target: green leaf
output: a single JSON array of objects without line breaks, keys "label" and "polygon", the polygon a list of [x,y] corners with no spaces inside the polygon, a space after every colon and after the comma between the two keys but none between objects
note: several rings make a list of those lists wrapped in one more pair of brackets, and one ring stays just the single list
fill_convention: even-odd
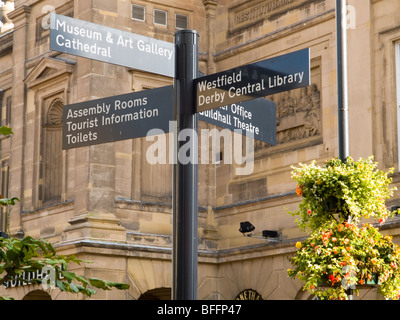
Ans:
[{"label": "green leaf", "polygon": [[113,287],[120,290],[124,290],[129,289],[130,286],[128,284],[113,282],[105,280],[101,280],[96,278],[90,278],[89,280],[91,285],[100,289],[107,290],[111,290],[111,287]]},{"label": "green leaf", "polygon": [[8,198],[2,199],[0,199],[0,206],[2,206],[15,205],[16,201],[20,202],[19,198],[15,197],[9,199]]},{"label": "green leaf", "polygon": [[122,283],[118,283],[112,282],[113,283],[109,284],[110,286],[114,287],[119,290],[125,290],[129,289],[130,285],[129,287],[129,284]]},{"label": "green leaf", "polygon": [[8,127],[2,126],[0,129],[0,134],[4,135],[5,136],[12,134],[13,134],[13,133],[12,129]]},{"label": "green leaf", "polygon": [[74,284],[73,283],[69,283],[69,287],[72,292],[76,293],[80,292],[79,288]]},{"label": "green leaf", "polygon": [[82,276],[76,275],[76,280],[81,282],[81,283],[86,286],[90,283],[89,282],[86,278]]},{"label": "green leaf", "polygon": [[58,280],[56,280],[56,286],[62,291],[66,291],[67,289],[62,281]]},{"label": "green leaf", "polygon": [[111,289],[107,286],[106,281],[95,278],[90,278],[89,281],[91,285],[97,288],[105,290],[109,290]]},{"label": "green leaf", "polygon": [[73,272],[65,271],[61,271],[61,273],[69,282],[73,281],[76,277],[76,276]]}]

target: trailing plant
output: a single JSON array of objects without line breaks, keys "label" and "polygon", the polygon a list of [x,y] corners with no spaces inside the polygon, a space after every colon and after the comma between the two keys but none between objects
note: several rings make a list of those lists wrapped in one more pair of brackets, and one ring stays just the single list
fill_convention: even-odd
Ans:
[{"label": "trailing plant", "polygon": [[351,222],[341,223],[333,222],[316,231],[306,240],[296,244],[298,251],[291,261],[296,269],[288,271],[289,276],[304,281],[304,289],[322,299],[348,299],[348,289],[354,289],[353,293],[357,294],[360,286],[378,286],[378,292],[386,298],[391,299],[398,299],[400,294],[400,249],[392,240],[391,236],[383,236],[372,224],[365,224],[360,227]]},{"label": "trailing plant", "polygon": [[364,220],[374,218],[382,224],[395,213],[387,209],[385,202],[393,195],[396,188],[391,186],[392,180],[388,175],[394,171],[384,172],[378,169],[376,164],[372,157],[355,161],[349,157],[345,163],[338,159],[327,161],[324,166],[317,165],[315,161],[308,165],[301,164],[297,167],[292,167],[292,178],[298,183],[296,191],[302,198],[298,211],[290,212],[293,216],[299,216],[296,221],[301,229],[309,233],[309,237],[305,241],[296,243],[297,252],[290,260],[294,266],[294,270],[288,269],[288,275],[292,278],[297,278],[304,281],[304,289],[322,299],[347,299],[349,291],[357,293],[360,286],[371,285],[378,286],[380,294],[389,299],[398,299],[400,295],[400,248],[392,242],[392,238],[388,236],[383,236],[376,227],[369,223],[360,224]]},{"label": "trailing plant", "polygon": [[324,166],[318,166],[314,160],[310,165],[300,164],[300,167],[293,167],[292,177],[298,184],[296,193],[303,198],[297,211],[290,214],[301,217],[297,221],[302,230],[309,230],[314,231],[333,220],[339,222],[347,221],[350,217],[353,222],[358,222],[362,219],[377,218],[381,223],[394,213],[388,210],[385,203],[393,194],[396,188],[391,186],[392,180],[388,175],[394,171],[384,172],[377,169],[377,163],[373,162],[373,157],[356,161],[350,158],[344,163],[338,159],[327,161]]}]

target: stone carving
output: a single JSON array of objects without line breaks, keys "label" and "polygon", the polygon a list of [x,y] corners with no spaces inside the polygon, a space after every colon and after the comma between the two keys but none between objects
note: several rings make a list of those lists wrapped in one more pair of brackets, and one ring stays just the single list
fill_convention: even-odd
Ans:
[{"label": "stone carving", "polygon": [[14,2],[12,1],[0,1],[0,34],[8,31],[12,29],[13,25],[11,21],[8,17],[7,14],[14,10]]},{"label": "stone carving", "polygon": [[[280,145],[290,142],[320,135],[321,133],[321,105],[320,92],[318,89],[316,84],[312,84],[311,86],[282,93],[266,98],[275,102],[277,107],[277,144]],[[258,141],[255,144],[256,150],[264,149],[271,146]]]}]

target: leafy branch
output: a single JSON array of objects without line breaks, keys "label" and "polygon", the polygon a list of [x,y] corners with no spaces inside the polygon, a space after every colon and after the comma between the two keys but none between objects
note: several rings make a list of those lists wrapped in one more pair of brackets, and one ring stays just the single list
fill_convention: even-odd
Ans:
[{"label": "leafy branch", "polygon": [[[80,265],[89,261],[80,260],[74,255],[59,255],[51,243],[43,239],[35,239],[29,236],[22,239],[12,238],[3,233],[0,237],[0,286],[5,285],[9,281],[20,281],[29,284],[41,284],[47,288],[50,281],[50,288],[57,288],[64,292],[73,293],[80,293],[89,297],[96,293],[95,289],[108,290],[115,288],[119,290],[125,290],[129,288],[129,284],[108,281],[96,278],[87,278],[66,269],[71,262]],[[46,274],[44,278],[38,277],[29,280],[23,277],[24,273],[31,272],[43,275],[43,270],[49,270],[54,271],[54,274]],[[0,199],[0,207],[4,207],[13,206],[20,201],[17,197]],[[5,135],[13,134],[11,129],[4,126],[0,128],[0,134]],[[13,298],[0,297],[0,300],[9,300]]]}]

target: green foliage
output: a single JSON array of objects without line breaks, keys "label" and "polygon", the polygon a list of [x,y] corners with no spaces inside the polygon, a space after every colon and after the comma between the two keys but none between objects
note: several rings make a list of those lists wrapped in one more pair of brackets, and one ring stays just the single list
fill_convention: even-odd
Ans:
[{"label": "green foliage", "polygon": [[361,227],[349,222],[342,224],[332,222],[311,235],[305,242],[297,242],[296,246],[299,250],[291,260],[296,269],[288,271],[289,276],[305,281],[304,289],[323,299],[347,299],[346,289],[354,287],[357,294],[357,286],[364,285],[379,285],[378,292],[388,299],[398,299],[400,294],[400,248],[391,241],[391,237],[382,235],[378,230],[370,224],[365,224]]},{"label": "green foliage", "polygon": [[12,129],[8,127],[3,126],[1,127],[0,128],[0,134],[4,135],[5,136],[12,134],[13,134],[13,133]]},{"label": "green foliage", "polygon": [[387,176],[394,171],[386,173],[377,169],[377,163],[373,163],[373,157],[356,161],[350,158],[344,163],[337,158],[327,162],[323,167],[317,165],[315,161],[308,165],[300,164],[300,168],[293,167],[292,177],[298,184],[297,193],[303,197],[298,211],[291,213],[295,216],[299,214],[300,218],[298,221],[300,227],[304,230],[316,230],[333,219],[339,222],[346,221],[350,218],[354,221],[358,222],[363,218],[367,219],[371,217],[379,219],[381,222],[386,220],[392,213],[386,208],[385,201],[391,197],[396,189],[390,187],[392,180]]},{"label": "green foliage", "polygon": [[[73,255],[66,256],[57,254],[52,244],[42,239],[34,239],[28,236],[21,240],[13,238],[8,239],[0,238],[0,285],[11,280],[20,280],[26,282],[28,281],[22,277],[23,272],[32,272],[41,271],[46,267],[51,266],[55,271],[54,286],[65,292],[74,293],[81,293],[89,297],[96,293],[95,288],[106,290],[110,290],[114,288],[121,290],[125,290],[129,288],[128,284],[112,282],[104,280],[93,278],[88,279],[71,271],[67,271],[68,264],[73,263],[80,264],[87,261],[80,260]],[[29,281],[32,284],[41,284],[43,279],[33,279]]]},{"label": "green foliage", "polygon": [[350,158],[344,163],[338,159],[327,161],[324,166],[318,166],[315,161],[308,165],[300,164],[299,168],[293,167],[292,177],[298,184],[296,193],[302,198],[298,211],[290,213],[294,216],[299,216],[297,222],[303,231],[308,231],[310,235],[306,241],[296,243],[297,252],[290,260],[296,269],[287,271],[290,278],[297,278],[305,282],[304,289],[323,299],[347,299],[347,289],[370,284],[375,280],[375,285],[379,285],[379,291],[384,297],[397,300],[400,296],[400,248],[392,242],[391,237],[383,236],[378,229],[367,223],[361,225],[361,220],[372,218],[379,220],[380,225],[394,213],[388,210],[385,204],[386,200],[390,198],[396,188],[391,187],[392,180],[388,177],[392,170],[386,173],[377,169],[377,164],[371,158],[354,161]]},{"label": "green foliage", "polygon": [[[73,255],[66,256],[57,254],[55,248],[48,241],[41,239],[34,239],[28,236],[23,239],[9,238],[0,237],[0,286],[11,280],[19,280],[33,284],[43,284],[42,279],[32,279],[28,281],[22,277],[24,272],[40,272],[50,266],[55,271],[54,286],[62,291],[72,293],[80,293],[89,297],[96,293],[93,288],[108,290],[115,288],[119,290],[125,290],[129,288],[128,284],[107,281],[95,278],[86,278],[73,272],[67,271],[68,263],[74,263],[79,265],[85,261],[78,259]],[[0,207],[14,206],[19,199],[15,197],[7,199],[0,199]],[[13,134],[12,129],[4,126],[0,128],[0,135],[6,135]],[[0,300],[12,300],[12,298],[0,297]],[[50,283],[53,280],[49,279]]]}]

